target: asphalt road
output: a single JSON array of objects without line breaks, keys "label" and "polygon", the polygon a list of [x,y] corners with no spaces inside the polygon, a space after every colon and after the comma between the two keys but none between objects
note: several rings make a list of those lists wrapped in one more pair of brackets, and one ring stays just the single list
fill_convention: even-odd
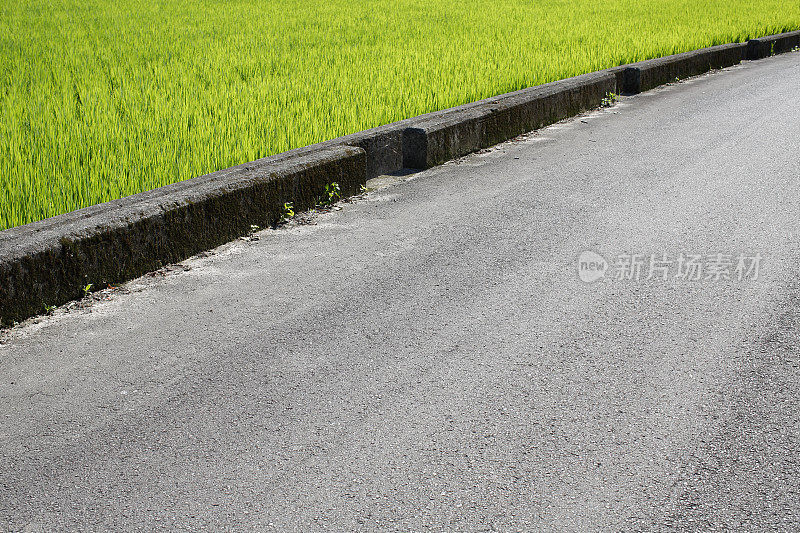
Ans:
[{"label": "asphalt road", "polygon": [[[800,526],[800,92],[800,52],[725,70],[623,100],[616,105],[432,170],[371,183],[383,187],[310,223],[261,232],[257,241],[238,241],[157,275],[143,278],[84,309],[63,310],[5,333],[0,351],[0,531],[113,530],[464,530],[798,530]],[[588,284],[579,278],[578,257],[588,249],[609,261],[605,278]],[[665,261],[650,280],[650,257]],[[692,281],[691,254],[704,279]]]}]

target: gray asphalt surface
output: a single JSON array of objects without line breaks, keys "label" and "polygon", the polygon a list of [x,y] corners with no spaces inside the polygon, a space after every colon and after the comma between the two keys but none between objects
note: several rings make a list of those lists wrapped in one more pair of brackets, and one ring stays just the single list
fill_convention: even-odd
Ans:
[{"label": "gray asphalt surface", "polygon": [[[254,241],[238,241],[154,276],[142,278],[86,308],[60,311],[5,333],[0,348],[0,531],[113,530],[395,530],[440,531],[623,530],[796,530],[800,527],[800,308],[800,53],[791,53],[669,86],[432,170],[373,182],[379,189],[309,224],[264,231]],[[758,278],[722,280],[636,279],[583,282],[578,278],[577,257],[590,249],[612,262],[620,254],[762,254]]]}]

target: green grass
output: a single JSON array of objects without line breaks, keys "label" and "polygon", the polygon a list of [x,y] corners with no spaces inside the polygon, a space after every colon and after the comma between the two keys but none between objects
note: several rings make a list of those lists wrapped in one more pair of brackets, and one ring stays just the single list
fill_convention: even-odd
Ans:
[{"label": "green grass", "polygon": [[296,147],[462,103],[611,66],[702,47],[800,28],[800,3],[796,0],[540,0],[463,0],[456,2],[409,0],[348,1],[194,0],[0,0],[0,230],[192,177]]}]

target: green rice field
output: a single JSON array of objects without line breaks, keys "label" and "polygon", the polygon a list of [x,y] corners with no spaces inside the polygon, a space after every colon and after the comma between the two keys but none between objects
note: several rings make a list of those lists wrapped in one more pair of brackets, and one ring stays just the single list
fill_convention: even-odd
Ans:
[{"label": "green rice field", "polygon": [[462,0],[455,2],[408,0],[178,0],[0,0],[0,230],[189,178],[307,144],[494,95],[624,63],[800,28],[799,0]]}]

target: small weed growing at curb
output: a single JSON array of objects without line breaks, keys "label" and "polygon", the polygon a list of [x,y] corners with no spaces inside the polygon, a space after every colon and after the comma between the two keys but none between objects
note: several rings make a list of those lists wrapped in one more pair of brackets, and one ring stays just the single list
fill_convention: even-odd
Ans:
[{"label": "small weed growing at curb", "polygon": [[89,283],[82,289],[83,293],[83,297],[85,298],[89,296],[92,288],[93,286],[93,284]]},{"label": "small weed growing at curb", "polygon": [[601,107],[611,107],[617,103],[621,98],[619,94],[611,92],[607,94],[607,95],[601,102]]},{"label": "small weed growing at curb", "polygon": [[283,204],[282,212],[280,218],[279,223],[284,223],[295,216],[295,212],[294,211],[292,202],[287,202]]},{"label": "small weed growing at curb", "polygon": [[56,306],[52,305],[47,305],[45,304],[44,306],[45,314],[50,315],[52,315],[54,311],[56,308]]},{"label": "small weed growing at curb", "polygon": [[340,194],[341,190],[339,185],[336,181],[326,185],[323,195],[317,200],[317,206],[321,208],[329,208],[342,198]]}]

